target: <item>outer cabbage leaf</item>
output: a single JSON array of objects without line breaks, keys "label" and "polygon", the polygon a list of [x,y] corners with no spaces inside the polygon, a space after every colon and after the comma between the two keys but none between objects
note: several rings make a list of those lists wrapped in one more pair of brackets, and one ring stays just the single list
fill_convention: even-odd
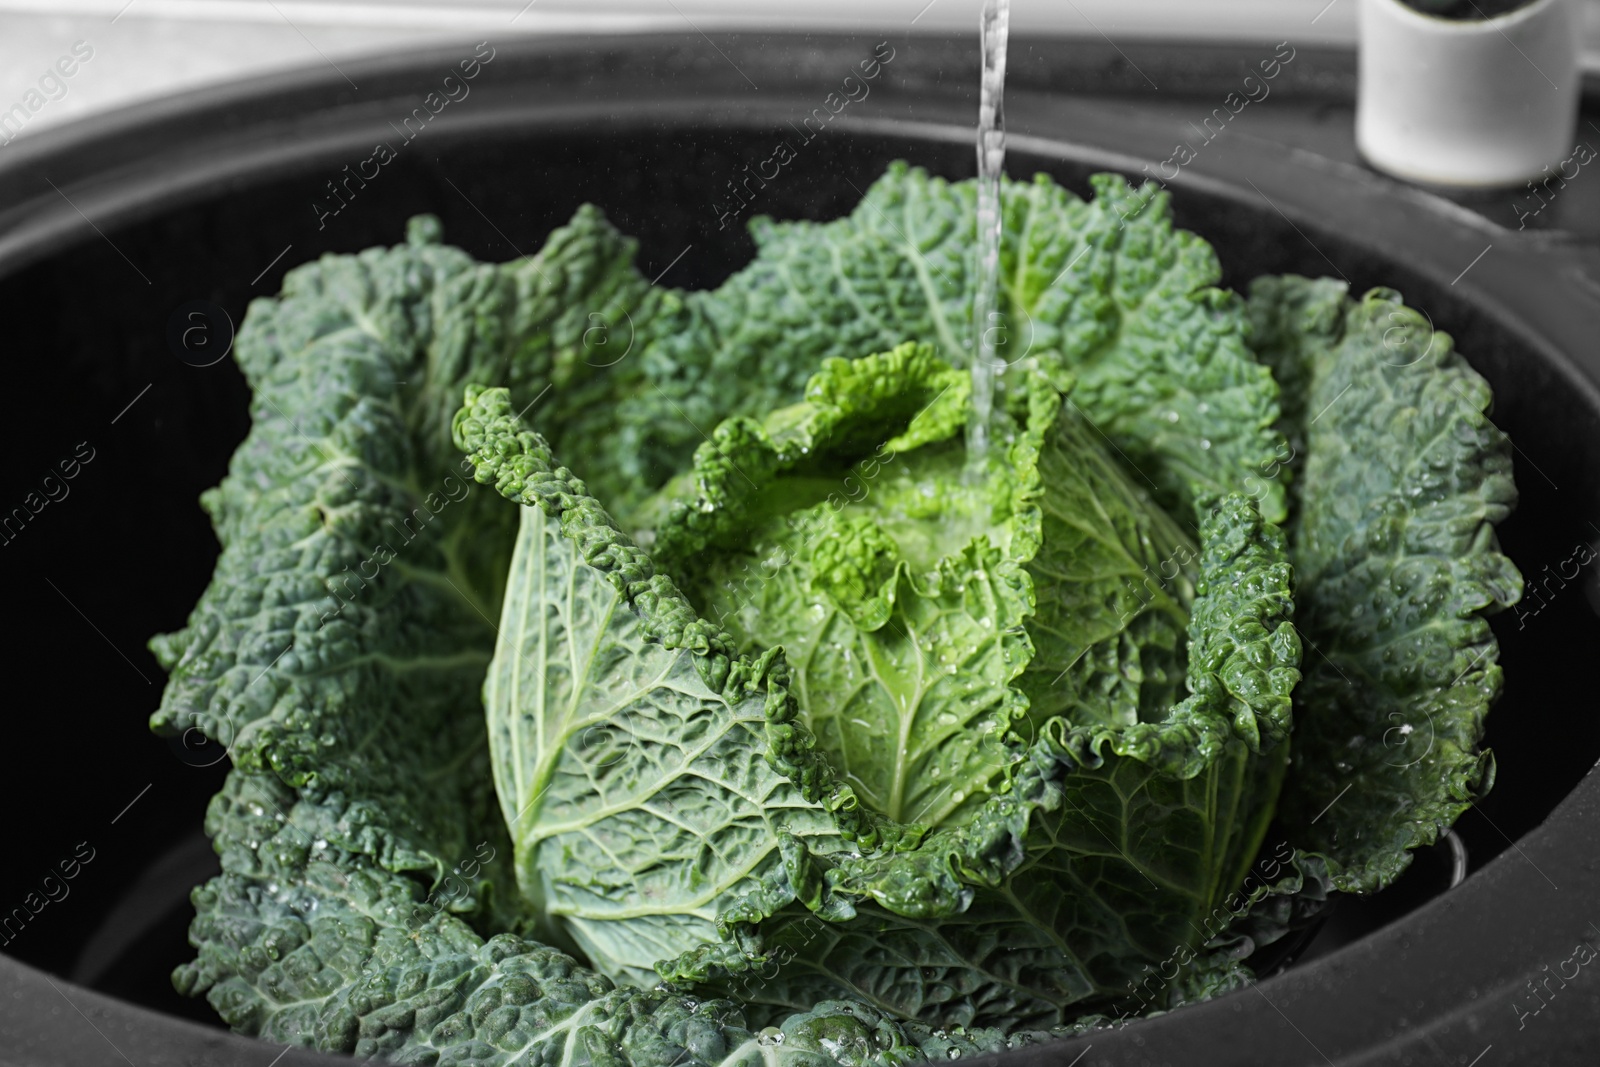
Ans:
[{"label": "outer cabbage leaf", "polygon": [[751,892],[767,877],[785,877],[779,840],[801,841],[822,852],[846,847],[841,834],[871,838],[871,824],[827,808],[840,806],[822,779],[797,784],[768,764],[769,728],[788,714],[783,655],[775,650],[754,660],[735,656],[727,636],[701,619],[643,551],[622,535],[582,483],[555,466],[546,443],[513,415],[507,391],[469,389],[454,430],[481,480],[524,508],[500,628],[502,636],[483,691],[497,788],[515,846],[518,882],[554,936],[571,938],[605,970],[645,986],[657,982],[653,964],[717,938],[713,923],[721,896]]},{"label": "outer cabbage leaf", "polygon": [[1454,350],[1453,341],[1389,290],[1374,290],[1354,301],[1341,281],[1292,277],[1257,279],[1250,304],[1256,348],[1284,383],[1286,428],[1297,449],[1290,545],[1302,631],[1311,647],[1304,681],[1295,694],[1297,724],[1293,768],[1283,802],[1283,823],[1297,847],[1325,855],[1335,888],[1366,893],[1388,884],[1410,863],[1410,849],[1433,842],[1493,781],[1492,754],[1478,751],[1485,714],[1502,686],[1497,644],[1485,617],[1518,601],[1522,576],[1499,550],[1494,528],[1516,502],[1509,440],[1489,421],[1490,387]]},{"label": "outer cabbage leaf", "polygon": [[[765,763],[766,696],[759,677],[721,691],[700,676],[693,648],[651,639],[648,623],[598,569],[585,563],[556,520],[530,506],[523,519],[500,630],[505,635],[483,690],[498,796],[516,848],[518,881],[527,896],[541,901],[551,937],[569,938],[599,965],[644,987],[655,983],[654,962],[714,938],[715,901],[724,892],[748,891],[765,869],[779,862],[778,833],[838,837],[829,819]],[[591,929],[626,930],[627,941]]]},{"label": "outer cabbage leaf", "polygon": [[862,1003],[825,1002],[782,1021],[781,1027],[756,1033],[733,1002],[618,987],[559,951],[504,932],[488,939],[420,893],[419,883],[362,855],[328,845],[346,811],[338,803],[306,800],[271,776],[234,771],[211,807],[207,823],[222,849],[224,873],[194,893],[199,913],[192,932],[205,946],[200,962],[179,971],[180,989],[210,988],[209,999],[236,1029],[271,1041],[403,1062],[481,1067],[538,1063],[586,1063],[628,1067],[881,1067],[989,1053],[1044,1039],[1047,1034],[977,1030],[954,1035],[896,1021]]},{"label": "outer cabbage leaf", "polygon": [[[1234,491],[1279,449],[1277,385],[1253,360],[1245,341],[1243,302],[1234,293],[1214,288],[1222,273],[1214,252],[1200,236],[1171,227],[1167,194],[1150,183],[1136,190],[1116,175],[1098,174],[1090,177],[1097,196],[1086,204],[1041,174],[1030,185],[1014,184],[1004,206],[1006,243],[1014,249],[1002,257],[1011,332],[1023,351],[1003,353],[1011,361],[1034,360],[1060,383],[1067,371],[1077,380],[1071,398],[1169,509],[1179,515]],[[1268,522],[1282,522],[1285,506],[1279,488],[1270,484],[1257,494],[1257,505]]]},{"label": "outer cabbage leaf", "polygon": [[[450,444],[439,396],[467,379],[528,381],[511,358],[519,321],[551,321],[563,314],[556,300],[519,299],[516,279],[440,244],[436,220],[413,220],[409,246],[325,259],[290,272],[281,301],[256,300],[238,338],[235,355],[253,390],[253,425],[221,485],[202,496],[223,547],[212,581],[181,631],[151,641],[171,676],[152,726],[169,734],[196,730],[225,746],[237,768],[272,775],[312,796],[343,796],[349,805],[332,841],[340,848],[373,854],[387,867],[437,881],[480,840],[473,829],[493,807],[481,734],[470,701],[493,648],[492,612],[498,604],[514,528],[487,493],[475,492]],[[413,787],[454,765],[463,771],[432,795]],[[549,258],[549,273],[562,272],[564,258]],[[471,911],[472,895],[456,905]]]}]

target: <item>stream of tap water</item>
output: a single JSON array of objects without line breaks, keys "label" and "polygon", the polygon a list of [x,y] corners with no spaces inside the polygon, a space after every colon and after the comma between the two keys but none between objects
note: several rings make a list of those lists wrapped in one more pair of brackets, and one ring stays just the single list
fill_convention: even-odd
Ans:
[{"label": "stream of tap water", "polygon": [[985,0],[981,18],[980,35],[982,58],[977,146],[977,269],[974,295],[971,363],[972,405],[966,436],[969,472],[981,477],[988,447],[996,377],[1005,364],[995,352],[1005,333],[1003,318],[998,310],[1001,236],[1002,228],[1000,181],[1006,151],[1002,102],[1009,26],[1009,0]]}]

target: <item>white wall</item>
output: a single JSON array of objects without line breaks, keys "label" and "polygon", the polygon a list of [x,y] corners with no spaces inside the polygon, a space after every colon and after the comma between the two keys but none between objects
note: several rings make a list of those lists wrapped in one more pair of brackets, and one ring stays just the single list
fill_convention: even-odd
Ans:
[{"label": "white wall", "polygon": [[[338,64],[340,59],[432,40],[605,30],[665,29],[716,35],[741,27],[801,26],[822,30],[975,31],[981,0],[810,0],[802,4],[738,0],[462,0],[0,0],[0,112],[25,96],[76,41],[87,42],[94,55],[60,85],[46,77],[49,99],[30,116],[22,136],[86,113],[189,87],[300,64]],[[1355,0],[1013,0],[1014,30],[1099,36],[1114,42],[1142,38],[1291,40],[1299,44],[1354,42]],[[1600,69],[1600,32],[1590,33],[1591,69]],[[1586,0],[1592,31],[1600,30],[1600,0]]]}]

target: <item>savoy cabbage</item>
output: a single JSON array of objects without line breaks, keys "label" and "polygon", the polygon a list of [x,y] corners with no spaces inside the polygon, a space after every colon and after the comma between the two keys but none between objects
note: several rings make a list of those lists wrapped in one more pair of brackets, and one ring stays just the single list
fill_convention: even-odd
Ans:
[{"label": "savoy cabbage", "polygon": [[[714,291],[653,287],[633,267],[634,246],[586,206],[532,258],[486,265],[442,244],[436,220],[413,219],[405,246],[325,258],[290,272],[280,297],[253,303],[236,348],[254,396],[253,427],[222,484],[203,497],[224,550],[186,629],[152,642],[171,675],[154,727],[199,730],[227,746],[234,767],[206,817],[224,870],[194,893],[196,958],[174,974],[236,1029],[273,1040],[418,1064],[887,1065],[995,1051],[1118,1013],[1168,1008],[1247,981],[1246,956],[1338,891],[1382,888],[1493,780],[1478,739],[1501,678],[1485,616],[1517,600],[1521,580],[1493,533],[1515,500],[1506,438],[1488,421],[1489,389],[1438,333],[1396,357],[1394,326],[1427,327],[1388,290],[1355,299],[1330,279],[1260,278],[1247,299],[1221,290],[1211,248],[1170,225],[1164,193],[1100,175],[1087,202],[1045,179],[1004,185],[1003,303],[1014,356],[997,403],[996,442],[982,478],[970,478],[959,431],[967,419],[974,189],[896,164],[848,217],[824,224],[756,221],[757,259]],[[629,356],[610,356],[589,312],[627,313]]]}]

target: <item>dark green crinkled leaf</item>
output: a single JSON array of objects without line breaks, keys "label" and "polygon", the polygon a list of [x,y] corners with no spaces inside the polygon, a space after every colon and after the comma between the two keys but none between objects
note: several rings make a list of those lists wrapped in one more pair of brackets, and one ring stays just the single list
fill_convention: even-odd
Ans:
[{"label": "dark green crinkled leaf", "polygon": [[1484,717],[1502,685],[1496,641],[1484,617],[1518,601],[1522,577],[1498,548],[1494,527],[1516,503],[1509,441],[1489,420],[1490,388],[1455,352],[1453,341],[1386,289],[1352,300],[1341,282],[1290,277],[1257,279],[1250,297],[1255,346],[1284,383],[1288,437],[1299,449],[1293,484],[1295,519],[1290,528],[1299,624],[1308,644],[1305,679],[1297,691],[1294,760],[1281,816],[1298,847],[1327,856],[1336,888],[1367,893],[1389,883],[1410,863],[1410,849],[1433,842],[1493,781],[1492,755],[1478,750]]},{"label": "dark green crinkled leaf", "polygon": [[[183,630],[151,641],[171,677],[152,725],[168,733],[196,728],[224,745],[241,771],[272,775],[316,798],[340,798],[344,815],[330,830],[332,847],[367,853],[392,870],[413,871],[428,885],[473,851],[473,830],[495,803],[488,780],[468,769],[431,795],[413,784],[440,775],[441,761],[487,770],[480,729],[471,713],[471,697],[493,650],[492,614],[499,602],[514,527],[490,495],[474,485],[449,446],[448,415],[438,407],[441,388],[460,388],[432,375],[503,380],[512,372],[507,358],[518,301],[509,278],[437,242],[437,224],[418,220],[409,246],[326,259],[290,272],[282,301],[255,301],[235,349],[254,394],[252,431],[235,454],[226,480],[202,497],[223,546],[214,577]],[[435,742],[419,747],[415,734],[389,728],[402,715]]]},{"label": "dark green crinkled leaf", "polygon": [[[727,1001],[619,987],[558,951],[504,932],[486,940],[464,922],[423,898],[418,883],[373,861],[372,857],[326,846],[344,813],[338,805],[305,799],[272,777],[235,771],[211,806],[207,823],[221,850],[224,873],[194,892],[198,913],[191,934],[203,944],[201,958],[177,974],[180,991],[203,992],[234,1029],[280,1043],[440,1067],[589,1063],[626,1067],[883,1067],[993,1052],[1046,1038],[1043,1033],[943,1032],[895,1021],[862,1003],[826,1002],[782,1021],[781,1029],[759,1035],[746,1025],[742,1008]],[[479,849],[485,868],[509,862],[505,855]]]},{"label": "dark green crinkled leaf", "polygon": [[[1064,369],[1078,380],[1071,397],[1139,477],[1153,483],[1162,502],[1176,515],[1235,491],[1279,449],[1277,389],[1270,375],[1254,362],[1244,340],[1243,301],[1233,293],[1214,288],[1222,273],[1214,252],[1200,236],[1171,227],[1167,194],[1151,183],[1135,190],[1115,174],[1092,175],[1095,199],[1084,203],[1040,174],[1031,184],[1012,184],[1005,202],[1007,250],[1001,254],[1014,348],[1001,356],[1014,362],[1032,359],[1058,379]],[[1279,488],[1267,484],[1256,498],[1267,521],[1282,522],[1285,507]],[[941,184],[911,172],[906,184]]]}]

